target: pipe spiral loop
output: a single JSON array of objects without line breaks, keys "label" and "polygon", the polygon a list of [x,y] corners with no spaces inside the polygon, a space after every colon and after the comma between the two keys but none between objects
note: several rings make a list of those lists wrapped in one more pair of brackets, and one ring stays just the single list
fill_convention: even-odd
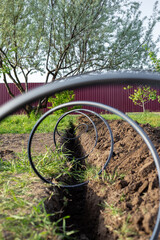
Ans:
[{"label": "pipe spiral loop", "polygon": [[[52,147],[56,152],[58,154],[62,156],[63,152],[63,158],[67,159],[64,162],[65,167],[61,165],[59,170],[63,176],[70,175],[72,178],[70,180],[74,182],[69,185],[67,184],[59,184],[60,187],[65,187],[72,188],[81,186],[87,184],[90,180],[86,180],[78,184],[73,176],[77,171],[80,179],[80,173],[84,174],[85,170],[84,164],[86,163],[82,160],[89,158],[88,157],[93,151],[97,144],[98,140],[98,133],[94,119],[95,117],[103,123],[105,127],[109,134],[110,142],[110,151],[108,157],[102,168],[97,172],[97,176],[101,174],[103,170],[105,170],[112,156],[113,152],[113,144],[114,146],[113,135],[111,129],[108,123],[102,116],[95,112],[87,109],[78,109],[74,110],[70,110],[59,117],[55,125],[53,132],[53,143]],[[41,117],[34,126],[31,132],[28,143],[28,156],[32,167],[35,172],[44,182],[49,183],[54,185],[58,183],[57,178],[58,180],[60,175],[57,171],[56,177],[54,179],[50,176],[44,178],[42,172],[45,172],[40,169],[40,165],[37,161],[35,165],[32,155],[32,140],[37,129],[44,119],[56,110],[53,108]],[[77,146],[83,145],[82,142],[80,144],[80,139],[83,134],[89,133],[93,129],[95,138],[94,136],[92,147],[89,151],[82,154],[80,148],[78,152],[81,156],[77,156],[76,150]],[[75,119],[80,119],[80,115],[85,119],[86,123],[78,121],[78,125],[77,123],[75,127],[72,122],[68,122],[67,129],[63,130],[59,130],[59,127],[64,120],[67,116],[71,116]],[[66,167],[67,163],[70,168],[70,172],[66,172],[69,170]],[[54,155],[52,161],[57,158],[57,155]],[[42,168],[45,168],[45,165],[43,163]],[[54,175],[54,174],[50,172],[50,175]],[[37,166],[39,167],[37,170]],[[63,167],[63,171],[61,171]],[[58,149],[58,151],[55,150]],[[59,162],[56,163],[59,164]]]}]

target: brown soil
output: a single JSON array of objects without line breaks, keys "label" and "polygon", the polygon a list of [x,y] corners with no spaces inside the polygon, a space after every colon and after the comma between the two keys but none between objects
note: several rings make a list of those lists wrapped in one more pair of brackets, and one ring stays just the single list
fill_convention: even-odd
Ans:
[{"label": "brown soil", "polygon": [[[72,226],[71,229],[77,229],[80,231],[74,236],[79,240],[100,240],[135,239],[146,240],[151,236],[153,228],[155,224],[159,201],[159,193],[157,172],[151,155],[146,145],[141,138],[132,128],[128,123],[120,120],[108,121],[112,130],[114,139],[114,149],[113,156],[105,172],[98,178],[92,179],[87,186],[71,189],[48,188],[48,194],[54,191],[55,194],[45,202],[47,211],[51,213],[59,210],[61,216],[70,215],[68,222],[68,226]],[[98,167],[103,167],[110,150],[110,137],[103,124],[98,120],[94,118],[98,131],[99,139],[95,148],[88,158],[89,163]],[[20,152],[21,150],[26,148],[29,134],[2,134],[0,138],[0,157],[7,159],[16,152]],[[160,130],[157,128],[153,128],[149,125],[140,125],[151,139],[160,155],[160,149],[159,145],[160,139]],[[81,150],[83,153],[87,152],[92,148],[94,136],[94,131],[92,130],[87,133],[83,133],[81,137]],[[52,134],[37,134],[34,141],[36,151],[44,151],[44,142],[50,143],[52,139]],[[86,118],[82,118],[78,119],[82,122],[86,122]]]}]

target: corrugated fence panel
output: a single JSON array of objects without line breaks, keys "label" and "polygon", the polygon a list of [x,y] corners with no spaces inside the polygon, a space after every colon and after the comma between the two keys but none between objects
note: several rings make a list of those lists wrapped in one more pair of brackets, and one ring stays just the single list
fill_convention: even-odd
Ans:
[{"label": "corrugated fence panel", "polygon": [[[75,94],[75,101],[82,100],[98,102],[111,106],[123,112],[138,112],[142,111],[142,108],[138,106],[133,104],[133,103],[129,98],[128,91],[124,91],[123,86],[121,85],[117,86],[113,85],[99,85],[95,86],[90,86],[83,88],[76,89],[74,90]],[[5,83],[0,83],[0,105],[1,105],[10,100],[11,98],[8,93],[4,84]],[[146,109],[150,111],[159,111],[160,113],[160,103],[157,102],[159,101],[149,101],[145,106]],[[14,85],[13,83],[9,83],[9,86],[15,95],[19,95],[20,93]],[[29,85],[29,89],[31,89],[44,84],[42,83],[30,83]],[[102,112],[102,109],[90,108],[91,109],[98,112]],[[160,95],[160,90],[157,90],[159,95]],[[134,89],[133,87],[132,91],[132,93]],[[21,85],[24,87],[24,84]]]},{"label": "corrugated fence panel", "polygon": [[[142,111],[142,107],[133,104],[132,100],[129,99],[129,95],[128,91],[123,89],[125,87],[121,85],[117,86],[113,85],[103,86],[105,85],[99,85],[97,86],[91,86],[83,88],[77,89],[75,90],[76,100],[82,100],[99,102],[113,107],[123,112],[140,112]],[[152,101],[148,102],[145,106],[146,109],[150,111],[160,111],[160,102],[159,104],[157,100],[156,101]],[[160,96],[160,90],[157,90],[157,91]],[[134,88],[130,91],[134,92]],[[90,108],[96,110],[98,109],[92,108]],[[98,110],[99,113],[102,110]]]},{"label": "corrugated fence panel", "polygon": [[[0,105],[1,105],[12,99],[12,98],[7,91],[7,90],[4,83],[0,83]],[[9,83],[9,85],[8,83],[9,87],[14,95],[17,96],[21,94],[19,90],[17,89],[13,83]],[[29,83],[28,85],[29,89],[32,89],[41,85],[43,84],[41,83]],[[22,87],[25,88],[25,84],[23,83],[22,82]]]}]

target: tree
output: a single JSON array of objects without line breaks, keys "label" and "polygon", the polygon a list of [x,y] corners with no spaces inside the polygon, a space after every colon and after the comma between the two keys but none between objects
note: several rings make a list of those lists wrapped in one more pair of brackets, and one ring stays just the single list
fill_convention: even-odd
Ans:
[{"label": "tree", "polygon": [[[150,86],[138,86],[135,90],[134,88],[134,92],[132,95],[130,92],[129,97],[129,99],[131,99],[135,105],[138,105],[143,108],[143,112],[145,112],[145,104],[149,102],[149,101],[153,101],[157,99],[157,97],[159,101],[159,96],[157,94],[157,90],[150,88]],[[128,90],[132,88],[133,87],[128,85],[127,87],[124,87],[124,90]]]},{"label": "tree", "polygon": [[[45,14],[47,12],[44,7],[44,5],[42,10],[39,2],[37,9],[39,8],[38,13],[36,13],[36,7],[34,1],[30,0],[29,1],[11,0],[13,1],[7,0],[3,1],[0,1],[1,8],[0,9],[0,72],[3,76],[3,80],[9,93],[11,97],[14,97],[14,94],[11,90],[8,84],[8,79],[11,79],[21,94],[28,91],[28,82],[30,74],[36,71],[44,72],[41,63],[42,59],[41,46],[41,39],[44,33]],[[32,110],[32,106],[30,105],[25,106],[25,110],[28,114]],[[24,89],[21,83],[23,79],[25,82],[25,87]]]},{"label": "tree", "polygon": [[[45,82],[58,80],[60,78],[91,71],[95,71],[104,69],[109,70],[142,68],[147,65],[147,54],[143,46],[145,43],[155,51],[155,45],[152,40],[152,32],[156,23],[157,18],[157,4],[155,2],[154,13],[148,24],[148,29],[145,30],[144,23],[146,18],[140,19],[141,14],[139,10],[140,5],[137,1],[123,0],[50,0],[45,1],[41,0],[11,0],[0,0],[0,71],[3,77],[4,82],[10,95],[15,97],[8,84],[8,77],[12,80],[21,93],[28,91],[28,84],[31,73],[38,72],[45,74]],[[36,109],[39,109],[46,106],[47,99],[41,99]],[[34,108],[30,105],[25,107],[26,112],[30,112]],[[22,77],[25,81],[25,88],[22,87]]]}]

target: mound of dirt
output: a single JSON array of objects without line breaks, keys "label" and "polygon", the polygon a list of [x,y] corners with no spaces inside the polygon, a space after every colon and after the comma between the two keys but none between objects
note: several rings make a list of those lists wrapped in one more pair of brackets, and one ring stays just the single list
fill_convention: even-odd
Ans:
[{"label": "mound of dirt", "polygon": [[[100,176],[100,180],[93,180],[89,182],[86,195],[88,208],[92,208],[90,215],[91,223],[95,217],[97,222],[95,237],[90,239],[126,239],[130,237],[133,239],[148,239],[151,234],[156,221],[159,199],[158,177],[154,162],[148,149],[141,137],[128,123],[121,120],[117,120],[108,122],[112,130],[114,141],[114,149],[112,158],[104,173]],[[97,119],[92,118],[96,124],[98,132],[98,142],[95,148],[88,158],[89,163],[96,166],[103,167],[109,153],[110,137],[103,124]],[[159,144],[160,140],[160,130],[147,125],[141,125],[141,126],[150,138],[157,149],[157,151],[160,155],[160,148]],[[81,138],[81,143],[83,144],[84,152],[88,151],[93,143],[94,139],[94,129],[88,133],[90,134],[85,133]],[[81,117],[80,122],[86,122],[85,118]],[[97,216],[97,212],[99,212],[98,218]],[[91,227],[92,230],[93,225]]]},{"label": "mound of dirt", "polygon": [[[50,213],[59,211],[58,217],[69,215],[70,219],[67,220],[68,229],[77,229],[79,232],[74,236],[79,240],[112,240],[121,239],[146,240],[151,236],[156,220],[157,213],[159,202],[159,196],[158,177],[155,165],[150,152],[142,139],[129,124],[121,120],[108,121],[112,130],[114,141],[114,146],[113,155],[107,168],[101,175],[90,180],[88,185],[73,189],[63,189],[55,187],[48,189],[48,193],[53,195],[46,200],[46,210]],[[98,133],[98,141],[96,146],[87,159],[88,163],[98,168],[103,168],[110,151],[110,136],[103,123],[96,118],[92,118],[95,122]],[[17,152],[17,146],[22,145],[23,138],[23,146],[27,146],[28,135],[7,135],[5,134],[0,136],[1,149],[0,156],[6,159],[15,152]],[[88,153],[93,147],[95,139],[95,132],[92,128],[87,132],[83,132],[80,138],[81,147],[83,154]],[[148,135],[156,148],[159,155],[160,153],[160,129],[154,128],[148,125],[140,125]],[[38,139],[45,139],[45,141],[50,141],[51,135],[43,134],[37,133],[36,150],[42,151],[42,145]],[[87,123],[88,120],[84,117],[79,117],[79,123]],[[14,141],[10,142],[13,137]]]}]

